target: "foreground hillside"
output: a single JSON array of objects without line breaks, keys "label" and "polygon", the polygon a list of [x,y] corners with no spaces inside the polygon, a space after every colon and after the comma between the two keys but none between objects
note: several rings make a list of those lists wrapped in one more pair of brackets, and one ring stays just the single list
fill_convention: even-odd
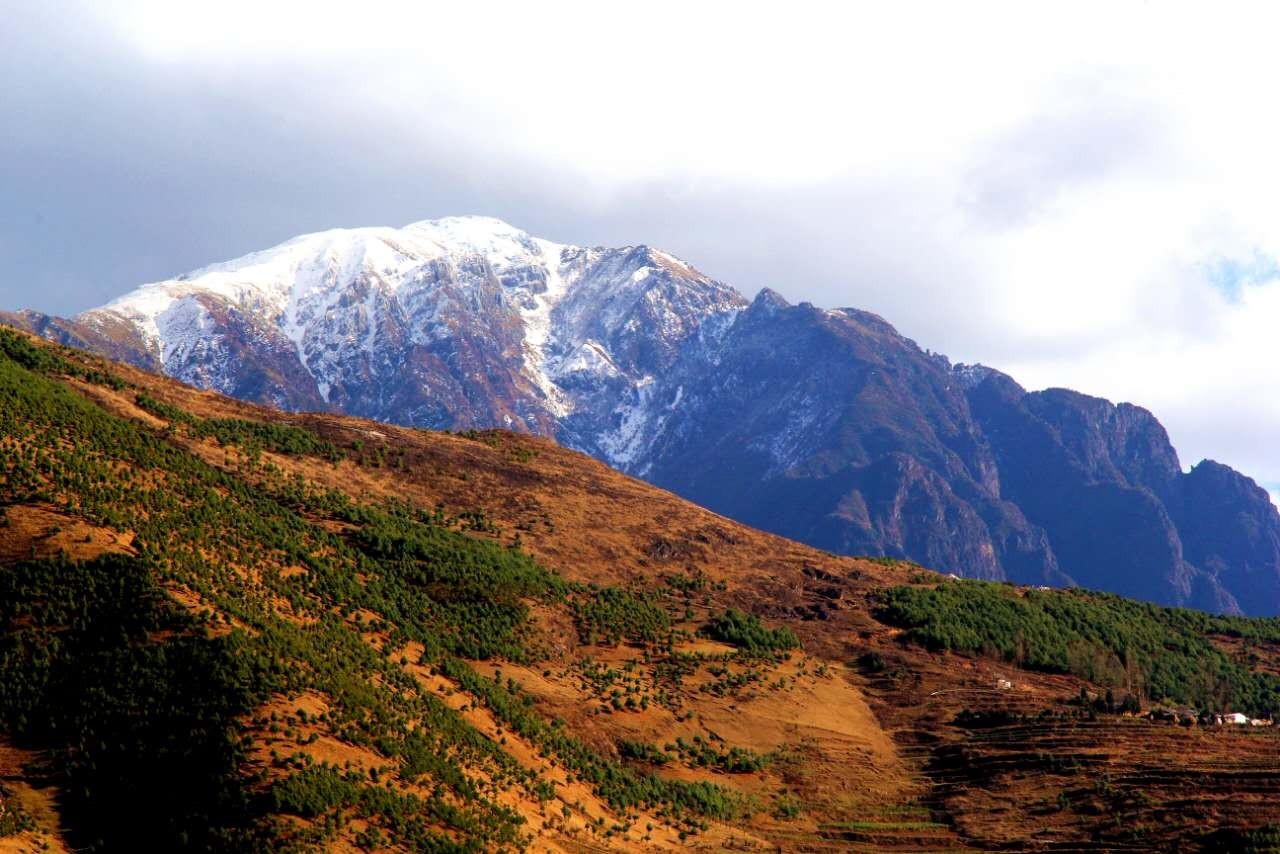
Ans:
[{"label": "foreground hillside", "polygon": [[1280,817],[1280,738],[1273,727],[1180,726],[1131,714],[1164,702],[1261,717],[1280,711],[1280,624],[1157,608],[1099,594],[952,581],[909,564],[838,557],[746,528],[542,439],[505,433],[438,434],[327,415],[280,415],[0,329],[0,850],[594,851],[699,847],[711,850],[1264,850]]}]

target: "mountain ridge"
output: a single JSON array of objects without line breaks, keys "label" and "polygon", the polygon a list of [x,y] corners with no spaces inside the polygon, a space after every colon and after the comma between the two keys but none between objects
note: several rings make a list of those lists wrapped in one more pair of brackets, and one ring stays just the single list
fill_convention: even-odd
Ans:
[{"label": "mountain ridge", "polygon": [[324,231],[141,289],[68,321],[29,314],[7,315],[15,325],[236,397],[293,410],[337,411],[412,426],[458,429],[495,426],[543,434],[738,520],[836,552],[891,555],[975,577],[1054,585],[1085,584],[1169,604],[1260,614],[1280,612],[1280,515],[1257,483],[1223,466],[1185,474],[1162,426],[1147,410],[1065,390],[1027,391],[993,367],[956,365],[899,334],[886,320],[863,310],[794,305],[766,287],[751,300],[667,253],[645,246],[587,248],[545,241],[491,218],[448,218],[403,227]]}]

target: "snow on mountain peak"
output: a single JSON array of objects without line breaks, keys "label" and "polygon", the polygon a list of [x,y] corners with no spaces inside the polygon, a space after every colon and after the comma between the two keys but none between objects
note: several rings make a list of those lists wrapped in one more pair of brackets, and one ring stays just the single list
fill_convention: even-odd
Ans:
[{"label": "snow on mountain peak", "polygon": [[433,242],[448,254],[481,256],[486,259],[496,270],[531,260],[542,252],[542,246],[551,246],[558,250],[564,248],[558,244],[531,237],[528,233],[499,219],[483,216],[457,216],[416,222],[401,230],[407,235]]},{"label": "snow on mountain peak", "polygon": [[[238,363],[255,354],[255,365],[292,364],[288,390],[272,379],[279,399],[353,408],[352,394],[367,395],[369,416],[434,423],[432,396],[476,383],[501,383],[512,408],[496,417],[516,415],[530,425],[583,417],[582,408],[607,388],[638,387],[666,367],[707,318],[733,312],[744,304],[741,296],[668,253],[645,246],[583,248],[541,239],[492,216],[454,216],[391,227],[336,229],[298,236],[275,246],[143,287],[79,318],[102,329],[118,329],[121,319],[136,329],[149,352],[167,373],[198,385],[230,392],[244,370]],[[395,389],[428,364],[451,375],[455,387],[420,387],[416,414],[404,414],[376,388]],[[315,381],[302,398],[289,389]]]},{"label": "snow on mountain peak", "polygon": [[981,364],[968,364],[958,363],[951,367],[952,373],[964,388],[973,389],[980,385],[990,376],[995,373],[994,369]]}]

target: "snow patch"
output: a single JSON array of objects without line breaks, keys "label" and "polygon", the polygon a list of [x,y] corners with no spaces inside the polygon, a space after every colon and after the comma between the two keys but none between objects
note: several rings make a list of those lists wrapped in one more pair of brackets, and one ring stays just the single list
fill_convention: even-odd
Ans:
[{"label": "snow patch", "polygon": [[964,389],[974,389],[995,372],[992,368],[979,364],[957,364],[952,367],[952,372]]},{"label": "snow patch", "polygon": [[520,309],[524,325],[524,361],[527,374],[545,396],[548,409],[559,418],[566,415],[572,410],[572,403],[553,381],[548,370],[548,352],[552,339],[552,312],[568,290],[562,271],[563,245],[535,239],[541,254],[541,263],[545,273],[545,286],[540,293],[528,295]]},{"label": "snow patch", "polygon": [[437,246],[441,255],[470,255],[484,258],[496,272],[502,272],[511,267],[527,263],[546,255],[546,247],[559,245],[535,238],[499,219],[480,216],[460,216],[417,222],[406,227],[403,231],[417,239],[429,241]]},{"label": "snow patch", "polygon": [[161,341],[160,358],[162,369],[181,364],[206,341],[217,330],[213,318],[201,303],[192,296],[181,300],[171,301],[168,307],[153,318]]},{"label": "snow patch", "polygon": [[556,376],[561,377],[576,373],[587,373],[614,377],[621,376],[622,372],[614,362],[607,350],[595,340],[587,339],[572,354],[557,365]]},{"label": "snow patch", "polygon": [[599,440],[599,447],[611,465],[623,471],[629,471],[647,446],[645,429],[650,420],[652,399],[655,389],[653,376],[645,376],[638,381],[630,399],[619,404],[613,411],[617,421],[617,427],[603,434]]}]

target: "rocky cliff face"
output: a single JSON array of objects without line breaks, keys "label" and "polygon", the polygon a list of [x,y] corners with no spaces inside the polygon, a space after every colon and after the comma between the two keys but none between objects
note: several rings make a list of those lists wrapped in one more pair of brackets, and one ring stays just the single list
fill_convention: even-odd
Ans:
[{"label": "rocky cliff face", "polygon": [[1106,401],[1063,390],[1027,393],[1005,375],[992,372],[968,391],[975,419],[992,441],[1001,470],[1003,493],[1048,534],[1061,565],[1077,584],[1151,598],[1158,588],[1160,601],[1236,611],[1236,603],[1211,573],[1203,573],[1184,559],[1182,542],[1165,501],[1179,489],[1182,469],[1162,427],[1147,411],[1125,404],[1115,406]]},{"label": "rocky cliff face", "polygon": [[5,319],[54,339],[154,368],[198,386],[289,409],[332,410],[415,426],[453,429],[493,425],[545,434],[734,518],[837,552],[903,556],[948,572],[1038,584],[1080,584],[1171,604],[1262,614],[1280,613],[1280,518],[1265,492],[1245,476],[1208,460],[1185,474],[1162,426],[1148,411],[1063,390],[1027,392],[1006,375],[982,366],[955,366],[904,338],[880,317],[857,310],[793,306],[768,289],[751,302],[678,259],[650,247],[590,248],[554,244],[488,218],[453,218],[407,226],[325,232],[150,286],[69,321],[22,312]]},{"label": "rocky cliff face", "polygon": [[826,311],[806,305],[789,307],[775,294],[765,291],[727,329],[714,349],[693,350],[666,382],[680,398],[679,410],[655,429],[636,473],[730,516],[834,551],[907,556],[934,567],[961,568],[968,575],[997,579],[1014,575],[1040,583],[1065,583],[1044,533],[1030,525],[1016,506],[1001,498],[996,458],[971,415],[963,387],[952,376],[945,361],[921,351],[876,316],[851,310]]},{"label": "rocky cliff face", "polygon": [[698,353],[667,382],[682,382],[681,417],[667,420],[646,455],[646,478],[744,521],[835,551],[898,555],[970,575],[1036,584],[1078,584],[1167,603],[1234,612],[1275,613],[1280,604],[1280,555],[1274,549],[1280,521],[1264,490],[1230,469],[1206,462],[1185,475],[1163,427],[1147,410],[1059,389],[1028,393],[1003,373],[977,366],[956,366],[919,348],[872,314],[788,305],[766,292],[735,320],[714,352],[715,366]]},{"label": "rocky cliff face", "polygon": [[[1280,581],[1275,568],[1280,565],[1280,530],[1276,523],[1276,510],[1267,492],[1249,478],[1212,460],[1205,460],[1177,480],[1178,489],[1170,497],[1171,511],[1183,543],[1185,559],[1215,579],[1218,587],[1227,590],[1245,613],[1271,615],[1280,610]],[[1227,601],[1217,601],[1203,606],[1226,610],[1232,604]]]}]

